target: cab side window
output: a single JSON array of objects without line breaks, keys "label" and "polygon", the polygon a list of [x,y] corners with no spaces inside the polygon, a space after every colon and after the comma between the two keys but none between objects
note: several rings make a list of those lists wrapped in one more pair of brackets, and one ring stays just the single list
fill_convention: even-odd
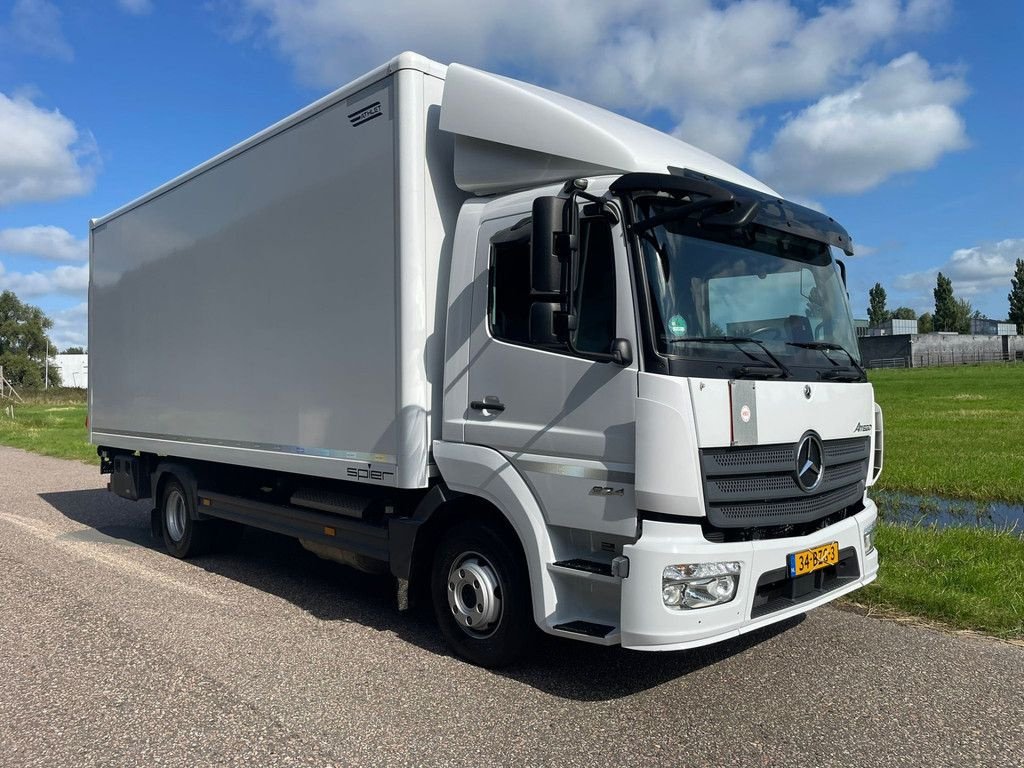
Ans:
[{"label": "cab side window", "polygon": [[[528,237],[530,221],[526,220],[492,239],[489,275],[489,325],[493,337],[510,343],[567,353],[568,346],[562,342],[538,343],[535,339],[543,337],[536,326],[549,314],[541,310],[545,307],[554,308],[559,297],[532,294],[530,283],[530,243]],[[579,236],[579,274],[576,290],[577,326],[572,341],[578,351],[586,353],[607,353],[615,336],[616,319],[615,312],[614,252],[611,225],[602,216],[581,220]],[[535,327],[531,338],[531,321]]]},{"label": "cab side window", "polygon": [[493,337],[516,344],[530,345],[529,324],[532,302],[530,286],[530,251],[529,240],[492,242],[492,253],[489,274],[489,322]]}]

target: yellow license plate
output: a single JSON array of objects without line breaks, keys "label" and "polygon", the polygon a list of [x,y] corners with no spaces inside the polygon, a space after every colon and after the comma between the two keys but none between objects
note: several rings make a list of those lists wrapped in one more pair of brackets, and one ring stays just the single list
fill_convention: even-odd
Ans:
[{"label": "yellow license plate", "polygon": [[793,553],[788,555],[788,567],[790,577],[801,576],[838,563],[839,557],[839,549],[838,542],[832,542],[827,544]]}]

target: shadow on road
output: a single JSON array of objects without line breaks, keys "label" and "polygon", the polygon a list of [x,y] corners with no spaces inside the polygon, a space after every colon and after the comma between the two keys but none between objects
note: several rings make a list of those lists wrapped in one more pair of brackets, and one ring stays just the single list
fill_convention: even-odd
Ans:
[{"label": "shadow on road", "polygon": [[[188,564],[284,599],[323,621],[355,622],[382,632],[390,632],[420,648],[439,655],[450,655],[431,619],[422,611],[399,610],[398,587],[390,576],[372,576],[316,557],[302,548],[296,540],[249,527],[236,551],[191,559]],[[800,616],[726,642],[688,651],[652,653],[629,651],[616,647],[601,647],[540,634],[534,652],[518,665],[496,673],[558,697],[583,701],[601,701],[615,699],[645,691],[743,652],[802,622]],[[63,535],[67,538],[164,551],[162,542],[151,537],[149,525],[150,502],[128,502],[102,489],[41,493],[40,497],[65,517],[91,529]]]}]

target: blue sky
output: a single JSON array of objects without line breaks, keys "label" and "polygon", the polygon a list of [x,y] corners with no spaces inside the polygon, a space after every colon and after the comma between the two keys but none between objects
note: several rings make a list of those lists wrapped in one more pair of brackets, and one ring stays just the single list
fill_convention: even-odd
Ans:
[{"label": "blue sky", "polygon": [[879,280],[889,292],[889,304],[928,310],[937,269],[952,275],[955,290],[988,316],[1005,318],[1012,262],[1024,256],[1024,85],[1024,4],[1014,1],[972,4],[947,0],[857,0],[817,3],[798,0],[641,0],[628,4],[599,0],[583,5],[534,0],[494,7],[465,0],[355,2],[349,0],[216,0],[192,4],[162,0],[98,0],[89,4],[43,0],[0,1],[0,288],[11,288],[55,317],[54,341],[61,347],[84,342],[87,223],[230,146],[407,48],[446,62],[458,61],[522,78],[607,106],[721,155],[769,182],[783,194],[825,209],[849,229],[863,252],[848,263],[854,315],[865,317],[868,287]]}]

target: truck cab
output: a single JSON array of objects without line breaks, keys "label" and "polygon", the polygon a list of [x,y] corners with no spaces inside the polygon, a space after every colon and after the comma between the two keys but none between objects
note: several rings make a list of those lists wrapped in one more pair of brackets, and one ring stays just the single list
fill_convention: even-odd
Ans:
[{"label": "truck cab", "polygon": [[877,510],[864,493],[881,469],[880,415],[860,363],[840,265],[832,251],[849,245],[849,236],[827,217],[759,192],[703,178],[642,173],[589,178],[538,195],[533,190],[464,206],[458,225],[472,233],[454,257],[449,296],[471,296],[472,310],[449,306],[442,440],[434,444],[434,457],[449,488],[487,496],[503,509],[520,509],[523,530],[543,531],[537,566],[530,571],[536,621],[550,632],[639,649],[684,649],[716,641],[798,614],[873,580],[878,562],[871,538]]},{"label": "truck cab", "polygon": [[[808,610],[874,580],[879,562],[872,540],[877,511],[865,492],[882,470],[881,414],[859,360],[841,256],[854,252],[849,234],[828,216],[785,200],[761,183],[693,148],[668,147],[678,165],[662,158],[660,172],[646,171],[647,159],[633,159],[634,173],[582,175],[556,185],[467,200],[462,208],[454,241],[447,321],[442,436],[432,451],[447,485],[466,493],[485,494],[502,509],[520,509],[519,531],[541,531],[538,557],[528,557],[536,622],[553,634],[639,649],[685,649],[724,639]],[[526,95],[507,91],[494,122],[560,127],[565,147],[546,133],[547,151],[576,159],[582,171],[614,153],[607,136],[639,155],[659,151],[661,139],[605,113],[566,109],[552,116],[562,98],[525,87]],[[487,133],[478,116],[472,130],[460,123],[462,103],[455,97],[444,105],[455,138],[455,170],[488,167],[491,177],[459,179],[463,188],[496,188],[506,142],[517,141],[521,155],[541,150],[527,136],[491,136],[489,163],[474,138],[463,148],[466,132]],[[493,76],[449,68],[448,83],[472,79],[478,95]],[[476,162],[459,162],[462,151],[476,154]],[[559,126],[566,113],[577,123]]]}]

